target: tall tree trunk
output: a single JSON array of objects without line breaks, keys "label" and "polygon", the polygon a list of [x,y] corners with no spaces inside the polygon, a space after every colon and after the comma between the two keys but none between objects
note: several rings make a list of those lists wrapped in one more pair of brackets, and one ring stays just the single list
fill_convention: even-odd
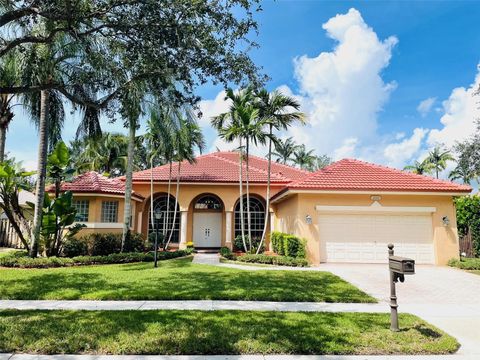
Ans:
[{"label": "tall tree trunk", "polygon": [[124,212],[123,227],[121,247],[121,252],[123,252],[127,235],[129,231],[131,214],[131,208],[132,186],[133,163],[134,151],[135,146],[136,124],[136,119],[129,119],[129,139],[127,151],[127,161],[126,176],[125,189]]},{"label": "tall tree trunk", "polygon": [[3,119],[0,120],[0,162],[3,162],[5,159],[5,151],[6,135],[8,123],[5,126],[6,119],[1,118]]},{"label": "tall tree trunk", "polygon": [[166,213],[164,217],[163,230],[163,242],[165,245],[165,240],[167,235],[167,231],[169,226],[168,222],[169,220],[169,216],[170,196],[171,189],[172,169],[172,162],[170,159],[169,164],[169,176],[167,190],[167,204]]},{"label": "tall tree trunk", "polygon": [[[157,267],[157,262],[158,240],[158,232],[156,228],[158,224],[155,224],[154,210],[153,187],[153,155],[150,160],[150,165],[151,169],[150,174],[150,211],[151,225],[155,236],[154,247],[154,267]],[[150,238],[150,234],[148,234],[149,236]]]},{"label": "tall tree trunk", "polygon": [[36,257],[38,253],[38,249],[40,240],[40,234],[42,222],[43,200],[44,202],[46,175],[48,141],[48,117],[49,93],[45,90],[40,91],[40,107],[39,130],[39,146],[38,151],[37,174],[35,205],[31,238],[30,253],[30,257]]},{"label": "tall tree trunk", "polygon": [[252,245],[251,226],[251,221],[250,202],[249,181],[249,140],[250,139],[246,138],[246,190],[247,212],[247,220],[249,247],[251,251],[252,249]]},{"label": "tall tree trunk", "polygon": [[264,243],[266,236],[267,225],[269,221],[270,192],[271,172],[271,161],[272,139],[272,130],[273,132],[272,123],[269,126],[269,139],[268,154],[267,177],[267,186],[266,199],[265,220],[261,240],[257,249],[256,254],[260,253],[263,242]]},{"label": "tall tree trunk", "polygon": [[240,142],[239,161],[239,187],[240,199],[239,197],[240,208],[241,236],[245,252],[248,252],[245,237],[245,231],[243,201],[243,180],[242,176],[243,172],[243,163],[242,165],[243,159],[242,140],[240,137],[239,144]]},{"label": "tall tree trunk", "polygon": [[174,213],[172,225],[170,232],[169,238],[165,246],[165,249],[168,249],[169,244],[172,238],[175,227],[176,218],[177,216],[177,211],[179,192],[180,183],[181,167],[181,163],[179,160],[178,165],[177,178],[176,187],[175,204],[174,209]]}]

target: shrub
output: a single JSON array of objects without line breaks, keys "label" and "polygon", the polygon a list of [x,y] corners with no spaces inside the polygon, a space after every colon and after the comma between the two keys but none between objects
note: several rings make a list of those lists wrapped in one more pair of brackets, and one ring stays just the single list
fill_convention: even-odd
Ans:
[{"label": "shrub", "polygon": [[[243,252],[245,251],[243,244],[242,237],[243,236],[239,235],[235,237],[233,245],[234,251],[238,251]],[[257,251],[261,238],[257,237],[253,238],[252,239],[252,247],[249,251],[249,253],[255,254]],[[247,250],[250,244],[248,235],[245,235],[245,241],[247,245]],[[262,253],[265,249],[265,243],[262,243],[262,247],[260,251]]]},{"label": "shrub", "polygon": [[63,256],[68,257],[73,257],[77,256],[88,255],[88,246],[86,242],[82,239],[74,238],[70,238],[66,240],[65,240],[63,244],[63,248],[62,252]]},{"label": "shrub", "polygon": [[480,270],[480,259],[476,258],[464,258],[460,259],[453,259],[449,260],[448,265],[452,267],[455,267],[466,270]]},{"label": "shrub", "polygon": [[304,259],[290,257],[284,256],[272,256],[261,254],[256,255],[252,254],[247,254],[242,256],[237,257],[237,261],[248,263],[256,263],[277,265],[281,266],[304,267],[308,266],[308,262]]},{"label": "shrub", "polygon": [[[104,256],[116,253],[120,253],[121,249],[122,233],[94,233],[82,237],[78,240],[87,244],[88,252],[84,255],[99,256]],[[125,240],[124,248],[124,252],[142,252],[149,249],[142,234],[129,232]]]},{"label": "shrub", "polygon": [[472,237],[473,245],[476,256],[480,256],[480,196],[476,195],[464,196],[456,198],[455,200],[457,223],[458,230],[460,236],[465,236],[470,229]]},{"label": "shrub", "polygon": [[[36,258],[31,258],[27,256],[20,257],[8,256],[0,257],[0,266],[8,267],[27,268],[45,268],[58,267],[103,264],[113,264],[139,262],[150,262],[154,260],[154,255],[150,252],[148,253],[116,253],[104,256],[78,256],[71,258],[54,257]],[[158,252],[158,260],[166,260],[190,255],[192,251],[188,249],[169,252]]]},{"label": "shrub", "polygon": [[236,257],[228,247],[222,247],[220,250],[220,255],[225,258],[231,260],[235,260],[236,258]]},{"label": "shrub", "polygon": [[272,232],[270,239],[271,239],[273,251],[278,254],[278,255],[304,259],[306,256],[305,240],[301,239],[296,236],[284,233],[278,232]]},{"label": "shrub", "polygon": [[[132,232],[129,231],[126,237],[123,251],[126,252],[141,252],[145,251],[145,242],[146,244],[145,238],[142,233]],[[121,234],[120,236],[120,247],[121,245]]]}]

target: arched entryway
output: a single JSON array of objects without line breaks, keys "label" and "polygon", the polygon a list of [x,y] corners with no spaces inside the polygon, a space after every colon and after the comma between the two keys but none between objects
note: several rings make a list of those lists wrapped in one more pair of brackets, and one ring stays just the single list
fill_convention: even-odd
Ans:
[{"label": "arched entryway", "polygon": [[222,201],[217,196],[210,194],[204,194],[196,198],[193,203],[193,241],[195,248],[220,248],[222,241],[222,224],[224,207]]}]

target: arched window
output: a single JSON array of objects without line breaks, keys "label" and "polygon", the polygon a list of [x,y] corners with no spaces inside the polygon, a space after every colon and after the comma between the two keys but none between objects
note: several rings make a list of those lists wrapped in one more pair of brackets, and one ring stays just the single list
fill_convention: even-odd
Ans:
[{"label": "arched window", "polygon": [[[249,206],[250,210],[251,224],[251,229],[252,239],[259,239],[262,235],[265,222],[265,207],[263,201],[255,197],[250,196]],[[235,208],[235,237],[242,234],[241,233],[240,201],[237,201]],[[247,205],[247,200],[245,196],[243,199],[244,219],[244,223],[245,235],[248,235],[248,228]]]},{"label": "arched window", "polygon": [[[167,195],[163,194],[154,199],[153,207],[154,211],[154,226],[152,226],[151,217],[151,209],[150,209],[148,218],[149,226],[149,234],[157,230],[159,234],[165,234],[165,241],[167,241],[170,234],[173,230],[171,243],[178,243],[179,239],[180,219],[179,205],[177,203],[176,216],[175,215],[175,197],[171,196],[169,200]],[[172,229],[175,216],[175,224]],[[168,211],[167,208],[167,203],[168,205]]]},{"label": "arched window", "polygon": [[195,211],[196,210],[208,210],[221,211],[223,208],[222,204],[219,199],[215,196],[211,195],[204,195],[206,196],[201,196],[196,202],[194,206]]}]

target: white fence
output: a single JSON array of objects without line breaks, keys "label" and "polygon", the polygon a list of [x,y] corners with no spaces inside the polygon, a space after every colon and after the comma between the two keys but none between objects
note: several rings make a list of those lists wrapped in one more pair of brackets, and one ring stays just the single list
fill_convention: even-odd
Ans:
[{"label": "white fence", "polygon": [[23,244],[15,231],[9,220],[4,218],[5,219],[0,219],[0,247],[19,248],[23,248]]}]

